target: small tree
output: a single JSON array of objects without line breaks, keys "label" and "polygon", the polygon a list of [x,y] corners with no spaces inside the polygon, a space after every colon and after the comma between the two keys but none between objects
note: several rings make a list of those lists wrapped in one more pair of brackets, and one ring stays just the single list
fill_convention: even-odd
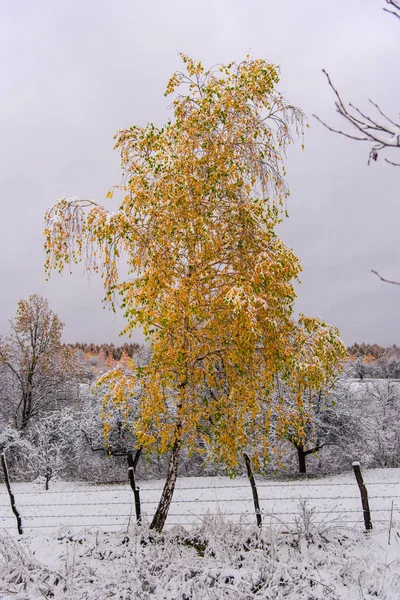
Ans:
[{"label": "small tree", "polygon": [[20,430],[24,430],[32,418],[55,401],[63,386],[74,377],[78,371],[78,365],[73,351],[62,345],[61,334],[64,326],[57,315],[50,309],[47,301],[38,295],[33,295],[27,300],[20,299],[14,321],[10,321],[11,332],[8,338],[0,340],[0,361],[10,377],[17,393],[15,398],[8,398],[11,407],[15,427]]},{"label": "small tree", "polygon": [[340,339],[337,328],[326,325],[322,320],[306,318],[301,314],[292,344],[291,364],[284,380],[277,380],[276,393],[277,408],[274,429],[277,440],[286,439],[294,445],[298,454],[299,472],[306,473],[306,457],[312,453],[316,453],[328,443],[334,441],[333,424],[328,425],[325,411],[328,407],[326,400],[342,369],[344,359],[347,355],[346,348]]},{"label": "small tree", "polygon": [[374,466],[385,467],[398,467],[400,463],[400,435],[398,422],[400,411],[400,382],[387,379],[376,379],[360,383],[356,392],[364,408],[364,414],[363,419],[366,423],[366,445],[371,456],[370,460]]},{"label": "small tree", "polygon": [[[135,126],[117,133],[125,183],[115,190],[123,193],[118,210],[114,214],[90,200],[61,200],[46,214],[47,269],[62,270],[66,264],[85,259],[88,270],[101,270],[108,300],[120,295],[127,323],[124,333],[130,333],[138,325],[152,342],[152,355],[148,366],[133,368],[129,379],[116,369],[108,375],[108,384],[121,391],[113,396],[113,402],[123,407],[132,389],[141,389],[134,421],[128,410],[125,418],[131,423],[139,446],[162,453],[171,452],[165,488],[151,526],[162,531],[175,487],[180,453],[183,447],[195,452],[200,445],[208,445],[217,459],[234,471],[251,436],[266,441],[264,433],[270,413],[259,419],[272,388],[275,375],[289,364],[295,324],[292,319],[294,296],[293,282],[301,269],[296,257],[275,234],[288,193],[282,163],[286,146],[292,141],[291,125],[300,133],[304,114],[286,101],[274,88],[279,79],[276,67],[262,60],[247,60],[208,70],[182,54],[187,73],[175,73],[167,86],[167,95],[181,86],[186,88],[173,101],[174,120],[159,129],[151,123],[144,128]],[[130,278],[120,278],[117,261],[122,255],[127,260]],[[204,389],[213,389],[214,395],[204,395]]]},{"label": "small tree", "polygon": [[[337,383],[331,390],[308,391],[305,402],[308,406],[309,410],[305,418],[303,416],[303,436],[301,441],[290,427],[287,433],[287,439],[296,449],[299,473],[305,474],[307,470],[307,458],[312,455],[316,456],[323,448],[327,449],[332,446],[336,448],[335,452],[351,458],[356,446],[358,449],[364,433],[362,427],[363,423],[358,422],[358,412],[351,410],[355,407],[340,393]],[[336,468],[340,461],[336,461]]]},{"label": "small tree", "polygon": [[37,475],[44,479],[45,490],[49,490],[49,485],[51,480],[58,477],[62,478],[77,458],[78,450],[76,446],[80,432],[77,426],[77,416],[69,409],[64,409],[60,411],[52,411],[47,413],[40,418],[31,423],[27,437],[32,446],[32,451],[30,457],[30,461]]}]

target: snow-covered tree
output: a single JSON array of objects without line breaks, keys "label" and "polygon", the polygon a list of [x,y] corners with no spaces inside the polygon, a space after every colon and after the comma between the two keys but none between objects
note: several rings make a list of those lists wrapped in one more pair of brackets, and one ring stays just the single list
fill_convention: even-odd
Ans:
[{"label": "snow-covered tree", "polygon": [[30,461],[34,468],[38,477],[43,478],[45,489],[48,490],[50,481],[54,478],[64,479],[79,458],[78,446],[80,433],[77,424],[77,415],[70,409],[62,409],[64,410],[47,412],[38,419],[32,421],[26,434],[26,438],[30,443],[33,451],[30,456]]},{"label": "snow-covered tree", "polygon": [[[8,408],[11,412],[15,427],[20,430],[25,430],[32,418],[41,414],[46,408],[53,407],[65,390],[66,386],[71,383],[79,372],[79,366],[74,352],[63,345],[61,341],[62,330],[64,326],[57,315],[50,309],[47,300],[37,295],[33,295],[27,300],[21,299],[18,303],[16,318],[9,323],[11,331],[9,337],[0,339],[0,362],[3,368],[8,374],[14,394],[6,399]],[[68,394],[73,392],[69,387]]]},{"label": "snow-covered tree", "polygon": [[363,407],[363,414],[362,418],[365,424],[365,432],[362,450],[371,466],[392,467],[400,467],[400,430],[399,426],[400,404],[400,382],[388,379],[373,379],[359,384],[353,381],[353,396],[357,396],[358,404]]}]

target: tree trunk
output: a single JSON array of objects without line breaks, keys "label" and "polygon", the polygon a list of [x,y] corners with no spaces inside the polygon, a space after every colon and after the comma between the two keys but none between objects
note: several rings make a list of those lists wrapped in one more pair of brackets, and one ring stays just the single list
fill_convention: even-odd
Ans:
[{"label": "tree trunk", "polygon": [[305,452],[303,447],[297,444],[296,448],[298,453],[299,473],[306,474],[306,452]]},{"label": "tree trunk", "polygon": [[34,366],[30,365],[27,377],[27,385],[26,390],[24,393],[24,397],[22,414],[21,425],[21,430],[24,430],[27,426],[31,417],[32,407],[33,394]]},{"label": "tree trunk", "polygon": [[178,471],[179,457],[181,446],[180,440],[178,438],[174,444],[170,458],[166,480],[160,500],[157,509],[150,526],[150,529],[155,529],[158,533],[162,532],[168,513],[174,492]]},{"label": "tree trunk", "polygon": [[32,393],[31,384],[28,391],[26,395],[26,403],[24,403],[24,411],[22,417],[22,425],[21,429],[23,429],[24,430],[27,426],[29,422],[31,416],[32,406]]},{"label": "tree trunk", "polygon": [[30,389],[27,391],[22,391],[22,398],[20,403],[17,409],[14,420],[16,429],[19,431],[25,430],[29,422],[31,416],[32,406],[32,390]]},{"label": "tree trunk", "polygon": [[51,479],[53,474],[52,469],[49,465],[46,470],[45,477],[45,490],[48,491],[49,489],[49,483]]},{"label": "tree trunk", "polygon": [[249,457],[247,453],[244,453],[243,456],[245,461],[248,477],[251,485],[253,497],[254,506],[256,515],[257,526],[260,527],[262,526],[262,520],[259,502],[258,493],[254,476],[251,466],[251,462]]},{"label": "tree trunk", "polygon": [[26,394],[23,390],[21,396],[21,400],[15,412],[14,419],[15,429],[16,427],[17,431],[22,431],[25,427],[24,423],[25,417],[24,417],[26,410],[26,405],[27,401]]}]

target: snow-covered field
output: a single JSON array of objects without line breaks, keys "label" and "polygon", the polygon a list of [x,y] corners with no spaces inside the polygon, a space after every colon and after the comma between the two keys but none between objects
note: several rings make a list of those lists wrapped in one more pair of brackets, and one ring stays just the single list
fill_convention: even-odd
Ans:
[{"label": "snow-covered field", "polygon": [[[124,529],[134,517],[133,494],[128,484],[114,485],[90,485],[81,483],[51,482],[49,491],[45,491],[43,485],[36,483],[13,484],[13,489],[17,506],[20,511],[24,528],[30,534],[36,529],[55,529],[61,526],[99,526],[107,531]],[[299,511],[299,501],[304,499],[320,521],[338,521],[362,530],[363,524],[360,496],[354,475],[350,472],[342,475],[320,479],[295,480],[288,482],[264,480],[257,483],[261,508],[267,521],[279,521],[292,526]],[[212,477],[196,478],[179,478],[167,522],[169,526],[178,525],[201,524],[205,513],[222,516],[234,521],[240,519],[250,524],[255,521],[250,484],[246,478],[231,479],[223,477]],[[376,469],[364,472],[364,479],[368,490],[373,521],[378,526],[384,526],[390,520],[391,504],[393,499],[393,519],[400,520],[400,469]],[[140,488],[142,513],[150,519],[154,512],[164,483],[160,480],[144,481]],[[10,531],[15,530],[15,519],[11,512],[7,493],[4,485],[0,486],[0,526]]]},{"label": "snow-covered field", "polygon": [[[256,529],[250,487],[246,479],[208,478],[183,478],[179,480],[164,536],[158,536],[148,530],[146,515],[151,518],[162,488],[162,481],[147,481],[140,487],[144,524],[138,529],[134,523],[133,495],[128,485],[96,486],[58,482],[47,493],[35,484],[14,484],[13,489],[24,527],[24,536],[18,536],[4,486],[0,486],[0,524],[4,529],[0,536],[0,598],[16,600],[46,598],[79,600],[132,599],[204,599],[234,598],[347,599],[382,598],[390,600],[400,599],[400,469],[376,469],[363,473],[370,498],[373,532],[365,535],[359,492],[352,473],[334,477],[286,482],[259,481],[260,502],[264,520],[262,533]],[[390,518],[392,522],[389,542]]]}]

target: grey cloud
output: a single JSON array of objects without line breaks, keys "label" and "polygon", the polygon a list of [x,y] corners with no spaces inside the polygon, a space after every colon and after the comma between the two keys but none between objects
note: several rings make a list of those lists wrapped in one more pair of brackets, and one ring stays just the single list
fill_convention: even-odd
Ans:
[{"label": "grey cloud", "polygon": [[281,91],[307,113],[312,128],[306,133],[306,150],[291,149],[287,162],[291,194],[288,204],[290,217],[280,230],[285,242],[295,249],[303,264],[302,284],[298,289],[298,310],[321,316],[340,327],[345,342],[374,341],[384,344],[400,343],[398,311],[400,288],[385,285],[369,272],[372,267],[393,278],[400,277],[397,225],[400,215],[398,199],[399,170],[385,166],[382,161],[367,168],[368,147],[334,136],[312,119],[313,112],[335,125],[333,98],[320,69],[327,68],[345,97],[365,108],[371,96],[393,114],[397,114],[400,82],[396,76],[400,51],[400,30],[395,18],[382,12],[383,0],[340,0],[326,4],[316,0],[299,2],[260,0],[206,0],[199,4],[181,0],[142,2],[130,0],[107,1],[49,0],[11,2],[2,2],[0,28],[0,57],[2,69],[2,92],[0,97],[1,281],[2,334],[7,332],[7,319],[13,316],[18,298],[41,292],[66,323],[65,340],[116,341],[124,322],[101,309],[102,283],[94,278],[89,283],[79,267],[73,275],[54,276],[47,284],[44,277],[41,229],[45,210],[61,196],[88,196],[102,202],[109,187],[120,180],[118,155],[112,151],[114,133],[119,128],[151,120],[161,124],[168,116],[168,100],[162,95],[170,74],[179,66],[178,51],[183,51],[209,64],[243,58],[247,51],[281,65]]}]

